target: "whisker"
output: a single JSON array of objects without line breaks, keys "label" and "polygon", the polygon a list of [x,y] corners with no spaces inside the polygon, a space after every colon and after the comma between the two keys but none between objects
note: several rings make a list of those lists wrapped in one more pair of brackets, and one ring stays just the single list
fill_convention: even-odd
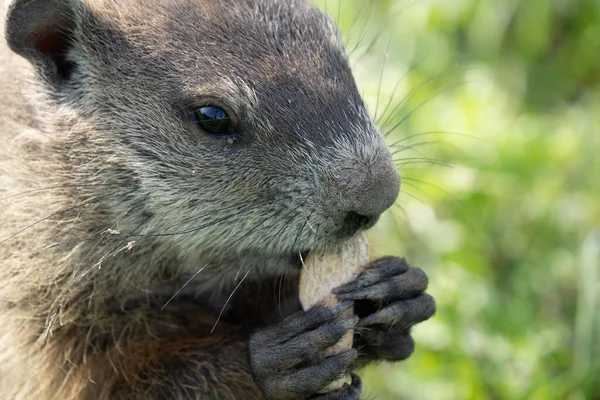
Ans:
[{"label": "whisker", "polygon": [[[62,289],[48,310],[51,310],[46,321],[46,326],[43,336],[44,340],[47,340],[51,333],[60,309],[62,308],[66,301],[68,292],[75,284],[79,284],[88,274],[102,264],[105,260],[114,256],[124,250],[128,250],[129,246],[122,247],[125,241],[120,241],[110,249],[81,274],[77,277],[75,272],[67,281]],[[142,223],[135,229],[138,229],[144,224]]]},{"label": "whisker", "polygon": [[284,274],[281,274],[279,278],[278,289],[278,309],[281,309],[282,305],[282,300],[281,302],[282,295],[281,297],[282,291],[282,286],[284,278]]},{"label": "whisker", "polygon": [[253,249],[244,259],[239,268],[234,279],[234,281],[237,281],[241,272],[249,257],[254,253],[255,249]]},{"label": "whisker", "polygon": [[388,99],[388,101],[382,113],[379,117],[375,116],[374,120],[376,125],[379,126],[382,118],[387,114],[392,103],[399,88],[401,83],[407,78],[409,73],[415,71],[418,66],[425,60],[426,56],[427,55],[423,55],[415,64],[410,67],[396,83],[393,90]]},{"label": "whisker", "polygon": [[106,236],[110,234],[111,227],[112,228],[117,227],[119,222],[123,220],[125,218],[132,212],[134,208],[133,207],[122,216],[109,228],[105,230],[105,231],[94,245],[89,251],[83,259],[80,264],[73,272],[73,276],[75,276],[83,264],[97,247]]},{"label": "whisker", "polygon": [[[426,204],[423,200],[415,195],[404,190],[400,190],[402,191],[399,193],[407,195],[420,202],[424,204]],[[405,185],[409,186],[414,189],[417,190],[423,194],[428,196],[431,197],[429,194],[424,191],[413,184],[408,182],[404,182]]]},{"label": "whisker", "polygon": [[[377,42],[378,42],[379,38],[378,36],[375,36],[368,46],[365,49],[360,55],[357,60],[353,63],[355,67],[359,65],[363,61],[367,54],[369,54]],[[361,37],[361,41],[363,40]]]},{"label": "whisker", "polygon": [[[392,156],[396,156],[395,155],[406,151],[413,150],[418,149],[416,148],[422,147],[427,145],[440,143],[440,141],[433,140],[431,141],[425,141],[412,144],[405,146],[400,147],[396,150],[392,152]],[[418,153],[422,154],[421,152]]]},{"label": "whisker", "polygon": [[427,185],[440,191],[446,194],[450,194],[449,192],[437,185],[432,184],[429,182],[423,180],[410,177],[402,177],[402,180],[405,181],[411,181],[416,182]]},{"label": "whisker", "polygon": [[387,132],[383,135],[386,137],[390,135],[394,131],[402,124],[411,118],[423,107],[431,101],[440,94],[445,91],[451,90],[464,84],[464,83],[449,85],[443,88],[435,95],[425,100],[419,104],[415,107],[407,114],[395,125]]},{"label": "whisker", "polygon": [[355,16],[353,22],[346,35],[346,37],[345,41],[349,44],[354,32],[355,27],[358,26],[358,22],[364,17],[364,13],[363,12],[365,8],[368,3],[368,1],[364,1],[362,5]]},{"label": "whisker", "polygon": [[220,312],[215,323],[210,331],[211,335],[214,331],[226,307],[232,298],[235,293],[242,284],[246,278],[250,273],[252,269],[251,267],[246,273],[239,283],[236,286],[231,293],[227,299]]},{"label": "whisker", "polygon": [[0,241],[0,245],[15,237],[40,223],[48,220],[54,217],[68,212],[84,206],[92,202],[109,196],[110,195],[103,195],[94,197],[87,200],[74,206],[63,209],[53,213],[35,222],[30,224],[22,229],[18,231],[6,238]]},{"label": "whisker", "polygon": [[425,158],[402,158],[398,159],[394,159],[394,162],[403,161],[402,163],[396,164],[399,168],[405,165],[416,164],[429,164],[443,166],[448,168],[452,168],[452,165],[435,159]]},{"label": "whisker", "polygon": [[[366,15],[365,21],[362,27],[362,32],[359,37],[358,41],[354,44],[353,48],[347,51],[349,57],[354,55],[354,53],[359,47],[363,42],[367,35],[368,29],[369,24],[372,22],[374,14],[374,8],[372,8],[369,14]],[[367,53],[376,42],[378,38],[375,38],[372,43],[368,47]],[[364,54],[358,59],[362,61]]]},{"label": "whisker", "polygon": [[220,223],[253,210],[263,205],[271,203],[264,199],[262,201],[245,207],[235,213],[220,217],[207,223],[191,228],[175,232],[161,233],[139,234],[130,233],[122,234],[117,234],[111,235],[111,237],[120,238],[146,238],[169,237],[182,235],[196,232],[214,225]]},{"label": "whisker", "polygon": [[427,135],[440,134],[452,135],[482,140],[484,140],[475,136],[462,133],[450,131],[435,130],[433,131],[428,131],[416,133],[408,136],[397,141],[393,143],[389,146],[390,148],[395,147],[411,139],[418,137]]},{"label": "whisker", "polygon": [[402,213],[411,233],[414,235],[416,232],[414,226],[412,222],[412,217],[404,207],[398,203],[397,202],[391,210],[393,212],[394,209],[399,209]]},{"label": "whisker", "polygon": [[258,308],[261,298],[260,296],[262,288],[263,282],[263,277],[261,276],[259,280],[258,288],[256,294],[255,308]]},{"label": "whisker", "polygon": [[[244,208],[236,212],[210,221],[202,225],[183,231],[166,233],[164,232],[148,233],[150,234],[133,233],[139,229],[139,225],[133,232],[123,233],[111,230],[115,226],[109,226],[108,228],[104,228],[90,236],[70,241],[57,242],[46,246],[42,249],[53,247],[59,244],[71,244],[75,245],[87,241],[94,241],[98,240],[98,235],[102,236],[100,240],[109,240],[118,239],[122,240],[129,239],[134,239],[141,240],[145,238],[153,238],[167,236],[177,236],[195,232],[226,221],[237,216],[268,203],[268,200],[275,196],[268,196],[256,199],[251,202]],[[209,214],[212,210],[205,210],[204,215]],[[140,226],[144,225],[148,221],[144,221]],[[201,218],[200,216],[192,219],[193,220]],[[240,202],[237,206],[245,204]],[[178,226],[183,223],[173,225]],[[234,208],[234,206],[225,208]]]},{"label": "whisker", "polygon": [[4,197],[0,198],[0,201],[6,200],[20,196],[33,193],[44,191],[57,189],[80,188],[90,187],[105,186],[112,186],[115,184],[109,183],[101,183],[97,184],[92,184],[70,185],[62,185],[52,186],[34,189],[32,189],[11,195]]},{"label": "whisker", "polygon": [[211,258],[208,262],[194,273],[172,296],[162,307],[162,310],[176,298],[187,285],[188,285],[213,261],[218,257],[222,255],[231,248],[256,230],[267,222],[268,222],[270,218],[266,218],[260,223],[251,229],[247,232],[241,237],[236,240],[216,255]]},{"label": "whisker", "polygon": [[451,71],[444,71],[436,74],[420,83],[414,88],[399,102],[395,106],[391,111],[380,127],[382,131],[386,128],[391,119],[400,111],[402,106],[422,89],[430,84],[436,80],[448,74]]},{"label": "whisker", "polygon": [[[469,71],[473,69],[472,67],[464,67],[462,68],[452,68],[452,69],[440,72],[425,80],[420,83],[407,94],[393,109],[388,115],[382,125],[380,125],[380,128],[383,132],[393,118],[399,113],[405,103],[419,93],[422,89],[426,87],[435,81],[456,72],[463,71]],[[443,88],[430,98],[427,100],[429,101],[444,91],[452,88],[454,85],[450,85],[449,87]],[[465,83],[463,82],[459,84],[454,84],[458,86]],[[385,136],[389,135],[389,131]]]},{"label": "whisker", "polygon": [[268,200],[272,200],[276,195],[271,195],[269,196],[262,196],[255,199],[248,203],[248,201],[244,201],[238,202],[228,206],[222,208],[214,209],[202,210],[201,214],[189,219],[188,219],[179,223],[167,226],[165,230],[178,227],[186,223],[192,222],[202,218],[212,213],[224,211],[237,208],[237,207],[246,206],[246,207],[254,205],[261,205]]},{"label": "whisker", "polygon": [[374,119],[377,120],[380,98],[381,91],[385,68],[389,55],[390,48],[393,38],[393,36],[398,26],[400,21],[409,5],[411,4],[412,0],[408,0],[405,5],[396,22],[390,34],[386,47],[381,68],[379,79],[377,97],[376,101],[376,105],[374,115]]},{"label": "whisker", "polygon": [[[240,273],[248,258],[252,256],[256,250],[256,248],[254,248],[244,259],[238,271],[234,280],[237,280]],[[278,236],[281,231],[281,230],[276,234],[278,235],[274,235],[272,239],[268,242],[267,246]],[[287,227],[285,226],[285,224],[283,228]],[[296,207],[295,211],[297,209]]]},{"label": "whisker", "polygon": [[[222,308],[213,328],[214,331],[220,318],[225,309],[225,308],[235,292],[239,287],[246,277],[250,272],[252,268],[250,268],[240,283],[236,286],[231,294]],[[300,205],[286,213],[285,216],[275,221],[272,225],[276,225],[278,222],[283,221],[286,217],[291,215],[292,220],[296,211],[303,206],[305,201],[301,201]],[[274,234],[269,242],[264,247],[268,247],[274,240],[278,238],[282,231],[286,229],[290,219],[288,219],[288,222],[284,223],[282,227]],[[256,250],[253,248],[249,256]],[[238,269],[238,275],[241,268],[241,266],[239,271]]]},{"label": "whisker", "polygon": [[402,170],[402,172],[409,171],[431,171],[431,168],[427,167],[413,167],[415,166],[409,167],[404,167],[403,165]]},{"label": "whisker", "polygon": [[314,211],[312,211],[306,218],[305,222],[302,226],[292,246],[292,248],[295,248],[298,240],[301,236],[305,227],[306,227],[309,222],[310,217],[313,215]]},{"label": "whisker", "polygon": [[[281,274],[281,278],[279,282],[278,299],[278,303],[280,309],[281,307],[281,289],[283,281],[284,275],[285,274]],[[287,229],[287,223],[285,223],[279,231],[273,236],[272,240],[267,243],[265,247],[270,245],[273,241],[273,239],[277,238],[286,227]],[[286,216],[291,214],[293,220],[293,215],[298,209],[302,207],[308,198],[307,196],[301,203],[301,204],[290,212],[291,213],[286,214]],[[295,247],[296,242],[298,238],[298,236],[297,236],[293,246],[291,248]],[[303,229],[306,224],[304,224],[302,229]],[[282,219],[279,220],[283,220],[283,217]]]}]

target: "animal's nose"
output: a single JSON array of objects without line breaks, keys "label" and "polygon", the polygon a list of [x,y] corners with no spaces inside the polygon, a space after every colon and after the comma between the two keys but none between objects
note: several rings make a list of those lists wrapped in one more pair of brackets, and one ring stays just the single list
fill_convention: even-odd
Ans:
[{"label": "animal's nose", "polygon": [[359,231],[367,229],[371,227],[376,223],[379,218],[379,215],[361,215],[355,212],[351,211],[346,213],[342,223],[342,236],[352,236]]},{"label": "animal's nose", "polygon": [[385,157],[379,162],[369,166],[349,168],[345,169],[343,180],[345,184],[343,207],[345,214],[342,221],[344,233],[351,235],[362,229],[368,229],[376,223],[380,215],[393,205],[399,194],[401,179],[398,171],[390,157]]},{"label": "animal's nose", "polygon": [[357,171],[355,177],[355,183],[348,194],[348,211],[367,217],[379,216],[393,205],[399,193],[400,185],[400,177],[399,173],[393,164],[389,163],[391,165],[377,166],[380,168],[372,169],[366,168],[362,171]]}]

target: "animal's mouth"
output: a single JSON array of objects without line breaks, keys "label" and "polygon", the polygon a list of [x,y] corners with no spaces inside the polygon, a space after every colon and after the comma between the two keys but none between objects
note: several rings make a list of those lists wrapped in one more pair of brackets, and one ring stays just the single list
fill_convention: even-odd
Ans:
[{"label": "animal's mouth", "polygon": [[307,258],[310,253],[310,250],[302,250],[304,251],[299,251],[295,253],[290,257],[291,263],[292,266],[297,269],[300,270],[304,267],[305,262]]}]

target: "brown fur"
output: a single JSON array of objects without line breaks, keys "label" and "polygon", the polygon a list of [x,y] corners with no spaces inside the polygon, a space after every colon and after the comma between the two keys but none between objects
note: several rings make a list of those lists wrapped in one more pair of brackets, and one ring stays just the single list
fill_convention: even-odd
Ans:
[{"label": "brown fur", "polygon": [[[0,40],[0,264],[0,397],[8,399],[151,398],[259,398],[259,393],[248,370],[247,341],[252,330],[265,325],[286,315],[286,306],[297,307],[294,291],[279,287],[282,279],[294,287],[297,274],[290,264],[291,256],[303,250],[339,245],[342,215],[355,208],[354,198],[371,194],[364,186],[378,178],[377,170],[397,179],[384,141],[370,120],[359,97],[332,21],[303,1],[247,0],[235,1],[179,0],[64,0],[73,12],[68,59],[76,65],[71,79],[59,83],[38,54],[24,54],[29,62],[13,52]],[[239,145],[225,145],[202,135],[180,116],[190,104],[208,97],[224,102],[245,124]],[[226,307],[226,301],[243,276],[247,279]],[[192,278],[181,294],[176,291]],[[223,309],[216,331],[211,331]],[[161,309],[175,293],[175,300]]]}]

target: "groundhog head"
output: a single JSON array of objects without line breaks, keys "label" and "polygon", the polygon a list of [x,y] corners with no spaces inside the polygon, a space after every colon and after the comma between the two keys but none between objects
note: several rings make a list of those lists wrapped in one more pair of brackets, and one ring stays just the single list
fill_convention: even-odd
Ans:
[{"label": "groundhog head", "polygon": [[54,140],[56,157],[64,159],[66,181],[75,185],[94,183],[78,191],[85,198],[100,197],[92,219],[97,230],[120,221],[120,233],[149,242],[163,244],[181,256],[226,254],[231,258],[253,254],[253,258],[287,260],[312,249],[331,247],[373,225],[381,214],[396,201],[401,180],[382,136],[370,118],[357,89],[339,35],[332,20],[307,2],[299,0],[16,0],[9,9],[6,37],[11,48],[34,64],[42,106],[37,116],[39,128]]}]

